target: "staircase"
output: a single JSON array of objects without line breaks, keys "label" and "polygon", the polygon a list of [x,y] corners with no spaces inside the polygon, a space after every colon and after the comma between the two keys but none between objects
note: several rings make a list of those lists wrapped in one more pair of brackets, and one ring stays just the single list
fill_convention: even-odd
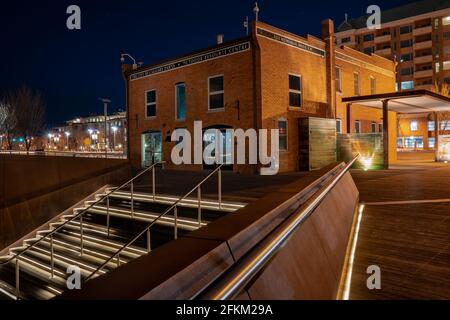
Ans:
[{"label": "staircase", "polygon": [[[220,166],[199,183],[188,193],[181,197],[155,193],[155,168],[157,164],[145,170],[118,188],[107,188],[104,192],[96,194],[94,199],[85,202],[83,207],[77,208],[69,215],[61,215],[58,221],[47,224],[43,230],[35,232],[19,246],[9,248],[7,254],[0,257],[0,300],[37,299],[41,300],[50,299],[67,290],[68,267],[79,266],[82,281],[88,281],[143,255],[189,232],[193,231],[226,214],[244,207],[244,203],[221,201],[221,171]],[[216,173],[219,177],[219,200],[203,199],[201,195],[201,185]],[[152,193],[134,192],[134,185],[137,178],[150,171],[152,175]]]}]

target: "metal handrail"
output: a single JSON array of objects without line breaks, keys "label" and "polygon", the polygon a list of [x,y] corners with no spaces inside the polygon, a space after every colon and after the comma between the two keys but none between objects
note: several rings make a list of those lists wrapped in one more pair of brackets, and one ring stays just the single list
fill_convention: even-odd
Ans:
[{"label": "metal handrail", "polygon": [[[137,175],[113,190],[109,192],[104,196],[87,207],[71,218],[66,221],[44,236],[31,244],[21,251],[17,253],[12,257],[0,263],[0,267],[1,266],[5,265],[13,260],[16,260],[16,286],[18,288],[19,278],[19,258],[26,252],[34,247],[45,239],[50,237],[51,245],[53,242],[53,235],[63,228],[69,223],[79,218],[82,219],[83,215],[89,210],[106,199],[109,203],[109,197],[114,193],[122,189],[128,185],[133,183],[136,179],[140,177],[144,174],[153,169],[153,194],[155,194],[154,174],[154,170],[156,166],[165,163],[163,160],[143,170]],[[81,244],[81,254],[83,254],[83,227],[82,220],[80,220]],[[53,277],[53,254],[51,254],[51,273]],[[53,253],[53,246],[50,247],[51,253]],[[16,291],[20,291],[17,288]]]},{"label": "metal handrail", "polygon": [[[182,196],[148,225],[147,227],[126,244],[124,245],[117,251],[107,260],[87,277],[84,281],[89,281],[93,276],[99,272],[109,263],[117,256],[118,264],[120,264],[120,253],[124,250],[129,247],[142,236],[147,232],[147,237],[148,251],[151,251],[149,246],[150,242],[150,230],[153,225],[160,219],[173,210],[175,214],[175,223],[174,221],[175,229],[175,239],[177,239],[177,205],[186,198],[190,195],[196,190],[198,190],[198,195],[201,196],[201,186],[218,171],[218,194],[219,208],[221,208],[222,197],[221,192],[221,169],[224,164],[221,164],[188,192]],[[201,202],[199,197],[199,209],[200,211],[200,204]],[[199,222],[199,227],[201,224]],[[200,219],[200,213],[199,216]]]},{"label": "metal handrail", "polygon": [[272,258],[286,243],[299,226],[307,219],[331,190],[349,170],[359,157],[359,153],[353,160],[349,162],[337,176],[317,195],[304,204],[302,209],[297,212],[286,221],[276,230],[270,234],[259,244],[234,265],[218,283],[214,284],[200,293],[199,298],[207,300],[225,300],[235,298],[245,287],[267,264]]}]

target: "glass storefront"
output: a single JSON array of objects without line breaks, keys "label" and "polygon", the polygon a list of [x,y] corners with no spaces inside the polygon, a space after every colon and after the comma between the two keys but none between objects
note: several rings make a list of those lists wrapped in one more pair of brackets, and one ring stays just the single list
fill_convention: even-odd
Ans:
[{"label": "glass storefront", "polygon": [[162,161],[162,136],[161,132],[150,132],[142,134],[142,167],[148,167],[155,163]]}]

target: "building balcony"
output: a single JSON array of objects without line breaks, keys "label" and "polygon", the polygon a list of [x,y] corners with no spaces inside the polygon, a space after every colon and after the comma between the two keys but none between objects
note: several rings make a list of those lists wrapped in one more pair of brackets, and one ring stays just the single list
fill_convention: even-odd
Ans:
[{"label": "building balcony", "polygon": [[424,56],[416,57],[415,56],[414,61],[415,64],[430,63],[432,62],[432,55],[428,55]]},{"label": "building balcony", "polygon": [[422,28],[417,28],[413,30],[413,34],[414,36],[418,36],[422,35],[429,34],[432,32],[432,26],[430,25],[431,26],[420,27]]},{"label": "building balcony", "polygon": [[375,54],[385,57],[390,57],[392,53],[392,49],[390,48],[387,48],[383,49],[375,50]]},{"label": "building balcony", "polygon": [[389,34],[390,35],[376,36],[374,40],[375,44],[387,42],[390,42],[391,40],[391,35]]},{"label": "building balcony", "polygon": [[418,42],[414,43],[414,50],[418,50],[430,48],[432,47],[432,42],[431,40],[427,40],[427,41]]},{"label": "building balcony", "polygon": [[432,69],[428,70],[416,71],[414,74],[414,78],[423,78],[432,77],[433,75],[433,70]]}]

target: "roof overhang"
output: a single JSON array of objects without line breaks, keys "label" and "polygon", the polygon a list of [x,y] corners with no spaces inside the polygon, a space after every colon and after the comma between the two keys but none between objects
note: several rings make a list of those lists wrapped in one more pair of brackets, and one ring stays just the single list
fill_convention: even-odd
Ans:
[{"label": "roof overhang", "polygon": [[388,110],[402,114],[444,112],[450,111],[450,98],[427,90],[415,90],[411,91],[397,92],[362,96],[346,97],[341,100],[344,103],[380,109],[383,109],[383,101],[388,101]]}]

